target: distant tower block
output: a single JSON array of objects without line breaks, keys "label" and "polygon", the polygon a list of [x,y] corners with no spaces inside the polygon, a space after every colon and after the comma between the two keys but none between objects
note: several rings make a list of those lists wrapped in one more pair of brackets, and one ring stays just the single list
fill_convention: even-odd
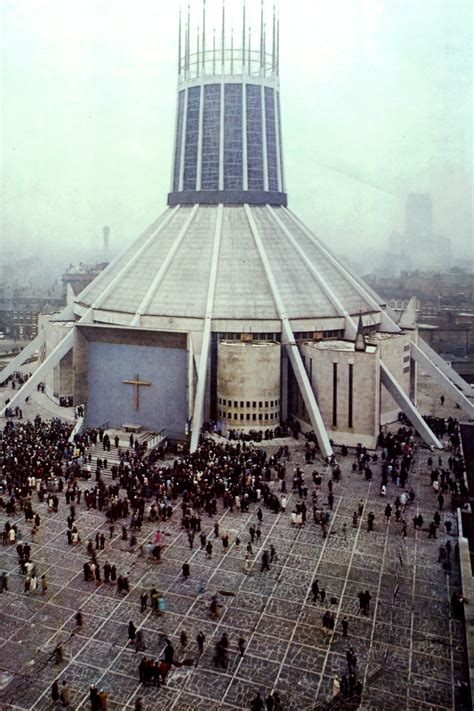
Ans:
[{"label": "distant tower block", "polygon": [[262,429],[273,428],[280,423],[280,394],[281,348],[279,343],[268,342],[219,341],[218,348],[217,390],[218,420],[223,428],[238,429],[246,432],[252,429]]},{"label": "distant tower block", "polygon": [[432,205],[431,196],[428,194],[420,194],[410,193],[407,198],[405,214],[405,234],[410,237],[419,239],[432,237],[433,233],[433,226]]},{"label": "distant tower block", "polygon": [[104,261],[109,261],[110,257],[109,246],[110,226],[104,226],[103,229],[103,257]]}]

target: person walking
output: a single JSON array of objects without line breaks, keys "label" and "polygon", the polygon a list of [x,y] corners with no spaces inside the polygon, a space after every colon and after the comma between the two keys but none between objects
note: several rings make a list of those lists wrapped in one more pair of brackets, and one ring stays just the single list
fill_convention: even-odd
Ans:
[{"label": "person walking", "polygon": [[257,693],[254,699],[252,700],[250,705],[251,711],[264,711],[265,705],[260,693]]},{"label": "person walking", "polygon": [[367,589],[364,594],[364,614],[369,615],[370,613],[370,607],[371,595],[370,593]]},{"label": "person walking", "polygon": [[270,570],[269,559],[269,554],[267,550],[264,550],[263,555],[262,553],[261,568],[261,572],[263,572],[267,570]]},{"label": "person walking", "polygon": [[368,515],[367,522],[367,531],[371,533],[374,529],[375,514],[371,511]]},{"label": "person walking", "polygon": [[60,700],[63,707],[68,707],[70,702],[70,691],[66,680],[65,679],[62,683],[60,694]]},{"label": "person walking", "polygon": [[203,654],[204,650],[205,637],[204,633],[201,631],[197,634],[196,639],[196,640],[198,647],[198,653],[200,657]]},{"label": "person walking", "polygon": [[128,638],[130,642],[134,642],[135,640],[137,631],[135,626],[133,622],[129,620],[128,627]]},{"label": "person walking", "polygon": [[60,695],[58,683],[57,678],[53,683],[51,687],[51,707],[56,708],[58,703],[60,700]]}]

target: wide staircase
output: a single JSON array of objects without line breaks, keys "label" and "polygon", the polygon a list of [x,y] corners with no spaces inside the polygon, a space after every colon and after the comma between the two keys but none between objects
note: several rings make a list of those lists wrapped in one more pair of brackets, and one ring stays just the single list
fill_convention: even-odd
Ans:
[{"label": "wide staircase", "polygon": [[[86,452],[91,455],[91,476],[93,477],[96,470],[96,465],[97,459],[107,460],[107,469],[102,471],[103,476],[110,475],[111,468],[114,464],[118,466],[120,462],[119,451],[123,453],[128,450],[132,453],[135,448],[130,446],[130,433],[120,429],[110,429],[104,430],[104,434],[107,433],[110,439],[110,451],[104,450],[103,443],[98,440],[96,445],[91,445]],[[159,446],[166,441],[163,434],[149,431],[143,431],[137,434],[133,433],[134,443],[136,440],[141,444],[147,443],[147,451]],[[115,445],[115,437],[119,436],[119,444],[117,448]]]}]

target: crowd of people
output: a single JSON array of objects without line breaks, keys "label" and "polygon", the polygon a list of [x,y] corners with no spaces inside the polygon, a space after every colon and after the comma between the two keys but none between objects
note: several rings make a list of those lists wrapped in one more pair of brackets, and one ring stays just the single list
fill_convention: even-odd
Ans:
[{"label": "crowd of people", "polygon": [[[84,545],[83,581],[97,585],[116,585],[117,595],[128,595],[130,588],[127,571],[118,571],[107,545],[117,536],[139,557],[144,555],[159,564],[166,545],[165,533],[159,530],[160,524],[178,517],[192,551],[196,535],[206,558],[212,558],[217,542],[223,555],[242,546],[243,572],[266,574],[279,559],[275,545],[267,540],[259,561],[255,561],[253,547],[261,538],[263,520],[286,511],[289,497],[287,490],[290,449],[283,444],[270,455],[264,448],[238,437],[225,440],[203,434],[196,452],[168,458],[164,446],[150,451],[132,435],[124,448],[117,436],[112,443],[108,434],[100,429],[89,429],[70,440],[72,426],[56,419],[44,423],[39,416],[33,422],[7,421],[0,444],[0,505],[10,518],[23,514],[33,544],[42,521],[36,505],[45,502],[48,513],[65,512],[68,546]],[[359,444],[355,450],[351,469],[370,483],[379,469],[381,497],[395,490],[393,505],[385,502],[381,512],[389,523],[393,514],[402,538],[408,535],[406,512],[416,499],[410,480],[417,441],[410,427],[400,426],[397,432],[381,431],[375,454]],[[314,436],[306,435],[305,462],[315,466],[309,480],[301,466],[293,468],[291,482],[292,510],[287,520],[300,528],[310,524],[326,539],[332,525],[338,486],[342,478],[342,469],[335,456],[318,461]],[[442,424],[430,418],[430,426],[449,438],[449,456],[429,456],[428,467],[436,509],[428,529],[429,538],[437,538],[446,496],[467,497],[456,422],[450,419]],[[25,577],[25,594],[46,594],[49,586],[34,561],[34,549],[17,523],[5,522],[2,545],[16,544],[20,571]],[[145,685],[163,686],[172,667],[188,663],[187,639],[181,638],[182,653],[178,659],[168,638],[160,659],[143,656],[139,663],[139,680]],[[321,621],[327,643],[340,630],[343,638],[348,637],[349,619],[339,613],[338,601],[313,579],[309,596],[325,608]],[[221,530],[215,514],[227,509],[231,512],[255,512],[244,541]],[[348,673],[340,678],[336,694],[360,696],[362,688],[357,672],[357,658],[352,647],[347,648]],[[104,528],[92,539],[82,541],[76,516],[81,507],[104,514]],[[361,500],[351,519],[337,530],[342,545],[347,542],[347,524],[359,528],[364,516],[370,534],[381,522]],[[165,600],[155,586],[140,596],[140,612],[161,614]],[[228,669],[229,640],[225,631],[215,644],[214,663],[217,668]],[[147,651],[142,630],[131,621],[128,628],[129,640],[137,653]],[[252,708],[282,708],[278,693],[274,690],[263,699],[259,693],[252,702]],[[371,591],[362,589],[358,595],[361,615],[370,616]],[[448,573],[452,552],[449,542],[441,547],[439,560]],[[218,619],[220,605],[217,593],[209,603],[209,618]],[[156,530],[151,541],[143,538],[144,523],[152,522]],[[90,699],[94,708],[106,708],[106,695],[100,701],[95,690]],[[96,461],[93,473],[90,447],[102,447],[103,454]],[[201,631],[196,640],[198,662],[206,641]],[[106,456],[113,445],[119,461],[110,466]],[[181,566],[184,580],[193,575],[188,559]],[[56,679],[51,690],[64,707],[59,683]],[[418,513],[413,520],[415,530],[423,528],[424,520]],[[241,635],[237,652],[243,657],[247,642]],[[8,590],[8,575],[1,572],[1,591]],[[339,451],[342,459],[351,456],[346,446]],[[445,534],[450,534],[450,519],[445,520]]]}]

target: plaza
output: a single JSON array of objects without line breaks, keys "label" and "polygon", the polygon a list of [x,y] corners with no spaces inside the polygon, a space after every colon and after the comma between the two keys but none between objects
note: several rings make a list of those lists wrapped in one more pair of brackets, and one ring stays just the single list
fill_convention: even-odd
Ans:
[{"label": "plaza", "polygon": [[[404,515],[408,523],[406,539],[392,516],[388,524],[383,509],[402,492],[390,481],[386,497],[380,497],[380,458],[371,482],[352,468],[353,450],[346,458],[337,453],[342,472],[341,481],[334,484],[333,516],[325,539],[309,514],[305,526],[293,527],[290,516],[299,495],[290,489],[294,467],[302,468],[311,499],[313,470],[323,474],[319,505],[327,510],[327,484],[332,475],[321,459],[307,465],[303,438],[263,443],[269,454],[287,443],[291,458],[286,464],[288,492],[287,512],[275,514],[263,505],[262,538],[254,543],[252,571],[244,574],[244,554],[251,524],[257,524],[256,506],[251,503],[249,513],[231,512],[219,502],[217,516],[202,515],[202,529],[215,544],[211,560],[197,544],[190,550],[186,531],[181,527],[180,501],[173,502],[174,514],[169,522],[144,522],[133,550],[117,525],[111,540],[104,512],[76,505],[76,522],[83,543],[69,547],[66,536],[68,508],[61,495],[58,513],[50,513],[33,495],[33,507],[42,521],[32,546],[31,558],[48,581],[47,593],[24,593],[24,576],[20,573],[15,546],[2,546],[0,570],[8,572],[8,591],[1,596],[1,702],[6,709],[49,709],[52,680],[67,680],[71,693],[71,708],[89,708],[89,685],[94,684],[108,693],[108,709],[132,709],[140,697],[146,709],[247,709],[258,691],[264,699],[271,690],[277,691],[284,709],[323,709],[332,696],[334,675],[347,674],[346,652],[350,645],[358,657],[357,674],[363,685],[361,709],[453,709],[456,703],[456,686],[465,676],[464,627],[451,614],[450,595],[461,588],[457,562],[448,576],[438,562],[439,546],[446,541],[444,520],[451,519],[453,550],[456,542],[456,519],[446,500],[436,540],[429,540],[427,525],[438,506],[427,467],[429,449],[418,448],[407,485],[415,490],[415,499]],[[85,544],[99,532],[106,535],[105,549],[96,551],[100,565],[106,560],[117,566],[117,573],[128,577],[131,591],[123,597],[112,583],[85,582],[82,569],[88,557]],[[176,660],[193,659],[193,664],[171,668],[165,687],[157,688],[140,684],[137,668],[142,654],[159,660],[167,637],[173,642]],[[140,594],[154,587],[164,596],[166,610],[157,616],[150,609],[140,615]],[[225,631],[230,640],[228,669],[217,669],[213,662],[215,644]],[[157,529],[166,534],[161,563],[149,558],[139,546],[153,540]],[[128,642],[127,627],[131,619],[143,633],[146,650],[137,654]],[[326,608],[336,613],[336,627],[328,640],[323,633],[322,616]],[[261,573],[261,553],[273,543],[278,559]],[[315,578],[326,591],[325,603],[312,603],[311,584]],[[362,589],[371,593],[370,615],[360,614],[358,594]],[[221,605],[218,620],[210,619],[209,604],[215,593]],[[212,531],[218,521],[220,537],[226,532],[231,540],[227,553]],[[22,514],[9,519],[17,523],[26,541],[31,536]],[[204,654],[199,659],[195,639],[200,630],[206,635]],[[412,518],[421,512],[425,521],[423,531],[413,529]],[[107,484],[116,454],[113,444],[104,478]],[[352,524],[353,513],[362,502],[364,510],[356,528]],[[54,664],[54,649],[63,644],[64,661]],[[184,630],[189,638],[187,649],[180,652],[179,634]],[[367,532],[367,512],[375,512],[374,532]],[[240,657],[236,643],[241,635],[246,641],[245,655]],[[341,617],[349,621],[348,638],[341,636]],[[182,562],[190,562],[190,579],[182,579]],[[85,620],[78,629],[74,616],[80,608]],[[351,708],[350,702],[334,701],[333,708]],[[94,457],[104,455],[100,447],[93,449]],[[83,491],[94,483],[81,481]],[[1,528],[8,517],[1,511]],[[446,466],[447,452],[439,454]]]}]

